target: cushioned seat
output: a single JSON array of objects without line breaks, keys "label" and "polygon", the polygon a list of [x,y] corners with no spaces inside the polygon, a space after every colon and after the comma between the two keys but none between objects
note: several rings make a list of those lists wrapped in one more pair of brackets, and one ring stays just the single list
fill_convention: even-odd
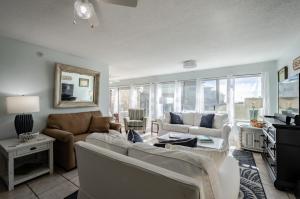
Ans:
[{"label": "cushioned seat", "polygon": [[222,135],[222,129],[217,129],[201,127],[195,126],[191,126],[188,131],[190,134],[199,135],[204,135],[216,137],[220,137],[221,139]]},{"label": "cushioned seat", "polygon": [[164,123],[163,125],[163,129],[168,130],[166,131],[171,131],[178,132],[187,133],[189,132],[189,128],[193,126],[189,125],[184,125],[174,124]]},{"label": "cushioned seat", "polygon": [[85,134],[81,134],[74,136],[74,142],[81,141],[85,141],[86,137],[91,134],[89,133],[83,133]]}]

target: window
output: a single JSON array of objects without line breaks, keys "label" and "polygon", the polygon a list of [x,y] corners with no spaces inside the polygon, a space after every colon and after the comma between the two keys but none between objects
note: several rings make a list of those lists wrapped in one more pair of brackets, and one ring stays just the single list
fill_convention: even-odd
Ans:
[{"label": "window", "polygon": [[249,108],[245,106],[245,98],[253,98],[262,97],[262,88],[261,84],[262,80],[261,76],[251,76],[247,77],[239,77],[234,79],[235,86],[234,97],[234,101],[235,119],[238,120],[249,120]]},{"label": "window", "polygon": [[227,108],[227,79],[218,79],[216,80],[210,80],[202,81],[203,99],[203,106],[204,111],[226,112]]},{"label": "window", "polygon": [[119,88],[119,113],[121,118],[122,116],[122,118],[127,116],[127,114],[129,106],[129,88],[127,87],[122,87],[124,88]]},{"label": "window", "polygon": [[146,114],[146,116],[149,116],[149,110],[150,94],[150,87],[149,85],[146,85],[142,86],[138,86],[136,87],[137,95],[137,108],[141,108],[145,110]]},{"label": "window", "polygon": [[175,84],[173,83],[164,83],[162,84],[161,85],[161,93],[160,104],[162,104],[162,109],[163,113],[169,112],[173,112],[174,110],[174,100]]},{"label": "window", "polygon": [[182,92],[181,99],[182,111],[194,111],[196,108],[196,81],[194,80],[190,80],[192,81],[184,81],[182,85]]}]

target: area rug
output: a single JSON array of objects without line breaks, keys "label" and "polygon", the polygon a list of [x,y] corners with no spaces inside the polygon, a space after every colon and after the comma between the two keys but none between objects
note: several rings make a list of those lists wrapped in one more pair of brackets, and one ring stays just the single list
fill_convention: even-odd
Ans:
[{"label": "area rug", "polygon": [[262,183],[260,177],[252,152],[239,150],[234,150],[232,153],[233,157],[234,157],[239,161],[240,171],[241,176],[240,179],[240,188],[239,199],[267,199]]},{"label": "area rug", "polygon": [[[234,157],[239,161],[241,177],[240,180],[240,188],[239,199],[267,199],[266,196],[260,177],[252,152],[247,151],[235,150],[232,153],[233,157]],[[70,195],[65,198],[66,199],[77,199],[78,191],[76,191]]]}]

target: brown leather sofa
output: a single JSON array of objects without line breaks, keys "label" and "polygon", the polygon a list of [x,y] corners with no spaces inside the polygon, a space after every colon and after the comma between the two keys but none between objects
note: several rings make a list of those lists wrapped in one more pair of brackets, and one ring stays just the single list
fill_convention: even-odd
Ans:
[{"label": "brown leather sofa", "polygon": [[[85,139],[90,133],[88,132],[92,116],[102,116],[102,113],[99,111],[92,111],[90,112],[71,113],[65,114],[51,114],[48,116],[47,127],[43,132],[43,133],[56,139],[54,143],[54,160],[57,165],[67,170],[72,169],[76,167],[76,160],[74,148],[74,143],[78,141],[85,141]],[[122,125],[115,123],[110,123],[110,129],[117,130],[115,131],[120,131]]]}]

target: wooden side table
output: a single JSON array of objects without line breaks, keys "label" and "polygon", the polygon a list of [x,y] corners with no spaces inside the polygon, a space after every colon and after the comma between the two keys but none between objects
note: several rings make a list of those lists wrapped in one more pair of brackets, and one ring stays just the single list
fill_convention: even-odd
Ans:
[{"label": "wooden side table", "polygon": [[[0,140],[0,175],[3,179],[7,185],[9,191],[13,190],[15,185],[19,184],[47,173],[53,174],[53,143],[55,139],[52,138],[41,133],[38,137],[27,142],[22,143],[21,144],[17,138],[12,138],[8,139]],[[43,162],[39,162],[39,164],[36,164],[36,167],[31,169],[27,172],[16,173],[16,169],[22,167],[22,163],[34,159],[34,157],[40,155],[44,155],[41,153],[46,151],[48,155],[47,161]]]},{"label": "wooden side table", "polygon": [[263,132],[262,128],[259,128],[253,127],[248,123],[238,123],[240,139],[240,144],[242,149],[250,150],[251,151],[262,152],[263,150]]},{"label": "wooden side table", "polygon": [[[157,133],[158,135],[159,131],[159,124],[156,120],[152,120],[151,123],[151,136],[153,132],[154,133]],[[154,126],[156,126],[156,131],[154,131]]]}]

